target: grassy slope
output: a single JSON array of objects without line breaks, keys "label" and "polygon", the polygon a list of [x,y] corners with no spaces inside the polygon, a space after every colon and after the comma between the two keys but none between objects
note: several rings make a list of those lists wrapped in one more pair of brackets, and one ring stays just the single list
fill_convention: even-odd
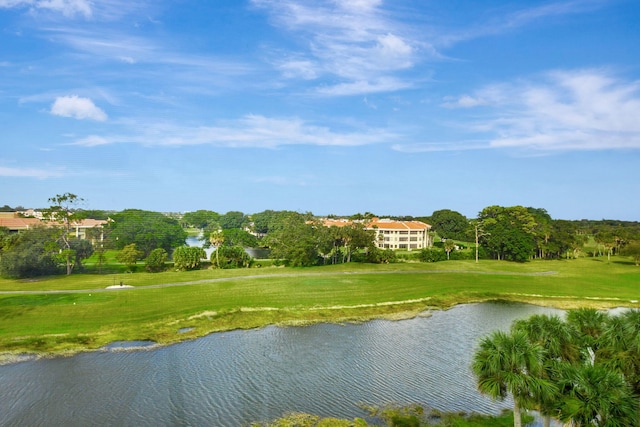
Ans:
[{"label": "grassy slope", "polygon": [[[636,300],[640,299],[640,269],[627,262],[606,262],[606,258],[566,261],[542,261],[520,264],[491,261],[453,261],[430,264],[413,263],[385,265],[352,264],[302,269],[278,268],[239,270],[123,274],[113,275],[76,275],[28,282],[0,280],[0,291],[20,290],[99,290],[122,280],[138,289],[103,292],[14,295],[0,295],[0,351],[28,351],[57,352],[98,347],[114,340],[141,339],[170,342],[221,330],[256,327],[274,323],[285,324],[324,321],[361,320],[404,312],[411,316],[429,306],[448,306],[456,303],[501,298],[565,306],[589,303],[603,306],[620,305],[637,306]],[[220,279],[228,280],[161,288],[143,288],[152,285]],[[196,328],[190,332],[178,335],[177,330],[187,327]],[[382,303],[410,301],[418,301],[389,305]],[[558,274],[527,275],[554,271]],[[261,276],[253,279],[241,276]]]}]

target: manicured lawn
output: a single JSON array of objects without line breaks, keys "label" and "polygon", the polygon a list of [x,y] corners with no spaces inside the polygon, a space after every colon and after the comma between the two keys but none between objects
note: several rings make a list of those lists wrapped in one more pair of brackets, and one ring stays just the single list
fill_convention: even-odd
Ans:
[{"label": "manicured lawn", "polygon": [[[112,341],[148,339],[164,343],[200,336],[214,331],[257,327],[269,324],[297,324],[322,321],[353,321],[385,316],[412,316],[430,306],[446,307],[452,304],[493,299],[506,299],[548,304],[564,307],[588,304],[600,306],[637,306],[640,299],[640,268],[618,257],[608,264],[605,258],[584,258],[570,261],[539,261],[522,264],[492,261],[452,261],[428,264],[406,263],[384,265],[352,264],[299,269],[287,268],[259,268],[240,270],[205,270],[190,272],[145,273],[104,275],[81,274],[30,281],[0,280],[0,291],[73,291],[49,294],[0,295],[0,351],[10,352],[25,351],[57,352],[99,347]],[[135,288],[105,291],[104,288],[120,281]],[[177,333],[182,328],[195,328],[187,333]],[[154,287],[162,284],[174,284],[167,287]]]}]

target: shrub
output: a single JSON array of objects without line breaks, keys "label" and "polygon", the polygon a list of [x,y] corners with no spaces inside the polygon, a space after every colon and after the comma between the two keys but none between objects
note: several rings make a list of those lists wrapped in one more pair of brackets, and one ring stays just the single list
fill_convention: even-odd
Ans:
[{"label": "shrub", "polygon": [[145,260],[146,265],[145,267],[147,271],[152,272],[159,272],[165,270],[165,264],[168,258],[167,252],[162,248],[156,248],[150,252],[149,256]]},{"label": "shrub", "polygon": [[447,258],[446,253],[443,249],[433,248],[425,248],[420,251],[419,258],[420,262],[434,262],[445,261]]},{"label": "shrub", "polygon": [[176,269],[181,270],[194,270],[199,269],[201,264],[201,260],[207,256],[203,248],[197,247],[182,246],[177,248],[176,249],[173,254],[174,265]]},{"label": "shrub", "polygon": [[247,254],[241,246],[227,246],[223,245],[218,247],[211,255],[210,259],[211,261],[211,265],[217,268],[227,269],[240,268],[249,268],[253,262],[253,258]]}]

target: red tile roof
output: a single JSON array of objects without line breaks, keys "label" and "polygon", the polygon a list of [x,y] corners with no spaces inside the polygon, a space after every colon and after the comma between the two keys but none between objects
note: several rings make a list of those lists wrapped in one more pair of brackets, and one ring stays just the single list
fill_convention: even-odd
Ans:
[{"label": "red tile roof", "polygon": [[12,231],[27,229],[40,225],[46,225],[41,220],[34,218],[28,218],[16,217],[10,218],[4,217],[0,217],[0,227],[5,227]]},{"label": "red tile roof", "polygon": [[[376,228],[380,229],[397,230],[428,230],[432,227],[430,225],[420,221],[398,221],[387,219],[379,219],[375,218],[364,225],[369,229]],[[322,219],[322,224],[327,227],[335,226],[338,227],[342,227],[353,224],[353,221],[344,219]]]}]

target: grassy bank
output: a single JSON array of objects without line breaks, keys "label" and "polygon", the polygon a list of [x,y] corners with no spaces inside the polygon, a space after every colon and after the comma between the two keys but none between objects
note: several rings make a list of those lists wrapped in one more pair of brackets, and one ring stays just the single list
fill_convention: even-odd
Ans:
[{"label": "grassy bank", "polygon": [[[625,260],[607,263],[605,258],[566,261],[543,261],[520,264],[491,261],[453,261],[430,264],[410,263],[383,265],[352,264],[301,269],[279,268],[101,275],[91,274],[50,278],[34,281],[0,280],[0,291],[29,291],[33,294],[0,294],[0,351],[7,353],[25,352],[58,353],[94,349],[116,340],[151,340],[161,343],[168,343],[225,330],[258,327],[270,324],[301,324],[317,322],[361,321],[378,317],[400,318],[414,316],[429,307],[446,307],[459,303],[497,299],[524,301],[561,307],[592,305],[603,307],[618,306],[640,306],[640,269]],[[134,287],[130,289],[104,290],[108,286],[121,282]]]}]

